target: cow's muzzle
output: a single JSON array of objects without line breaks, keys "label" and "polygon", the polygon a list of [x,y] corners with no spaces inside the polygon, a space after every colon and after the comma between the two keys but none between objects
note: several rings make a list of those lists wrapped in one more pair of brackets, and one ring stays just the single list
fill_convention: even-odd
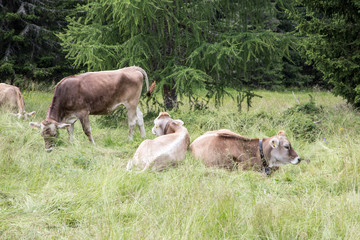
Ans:
[{"label": "cow's muzzle", "polygon": [[46,139],[45,142],[45,151],[50,152],[52,151],[55,144],[54,145],[54,140],[52,139]]},{"label": "cow's muzzle", "polygon": [[295,165],[300,163],[301,162],[301,158],[299,157],[294,158],[291,162],[291,164],[294,164]]},{"label": "cow's muzzle", "polygon": [[53,147],[49,147],[51,148],[45,148],[46,153],[47,152],[51,152],[53,149]]}]

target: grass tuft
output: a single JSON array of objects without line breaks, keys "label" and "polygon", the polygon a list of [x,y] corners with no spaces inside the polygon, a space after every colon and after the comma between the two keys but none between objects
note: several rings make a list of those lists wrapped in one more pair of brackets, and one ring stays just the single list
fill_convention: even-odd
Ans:
[{"label": "grass tuft", "polygon": [[[132,143],[127,140],[128,130],[126,117],[119,111],[113,116],[91,116],[90,121],[96,145],[91,145],[83,132],[79,123],[75,123],[74,142],[69,144],[66,131],[62,131],[54,151],[50,153],[44,152],[44,143],[38,129],[29,128],[28,122],[19,120],[2,111],[0,115],[0,239],[360,239],[360,198],[359,189],[360,115],[340,99],[326,92],[297,92],[296,97],[302,104],[298,104],[290,91],[284,93],[264,91],[257,91],[264,98],[256,98],[250,111],[239,113],[235,102],[225,98],[223,107],[216,109],[210,105],[208,109],[192,111],[185,103],[177,112],[169,112],[173,118],[183,120],[189,132],[192,141],[206,131],[227,128],[244,136],[257,138],[273,136],[280,130],[285,130],[294,148],[304,161],[298,165],[285,165],[268,177],[254,171],[235,171],[207,168],[188,153],[184,163],[175,168],[159,173],[148,172],[142,173],[126,172],[125,166],[143,140],[137,129]],[[25,98],[27,111],[38,111],[32,121],[40,121],[44,119],[52,97],[52,93],[31,91],[26,93]],[[150,131],[157,113],[150,112],[144,116],[147,138],[154,138]]]}]

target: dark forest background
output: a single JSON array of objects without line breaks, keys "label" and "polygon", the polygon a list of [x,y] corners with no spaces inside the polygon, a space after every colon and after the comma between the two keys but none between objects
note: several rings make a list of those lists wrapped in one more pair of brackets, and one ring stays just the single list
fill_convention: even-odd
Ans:
[{"label": "dark forest background", "polygon": [[[28,90],[33,82],[45,86],[54,84],[66,76],[87,71],[111,70],[133,65],[138,65],[146,70],[151,80],[157,82],[157,92],[163,96],[165,109],[175,108],[179,97],[186,98],[196,109],[205,106],[211,98],[220,105],[224,96],[231,94],[241,108],[242,101],[250,107],[252,98],[257,95],[252,91],[259,88],[275,90],[312,88],[316,87],[332,91],[336,95],[340,95],[356,108],[360,107],[360,83],[359,74],[360,52],[360,0],[335,1],[295,0],[241,0],[237,1],[227,0],[126,0],[96,0],[92,1],[54,0],[0,0],[0,81],[9,83]],[[207,91],[205,96],[197,96],[198,88]]]}]

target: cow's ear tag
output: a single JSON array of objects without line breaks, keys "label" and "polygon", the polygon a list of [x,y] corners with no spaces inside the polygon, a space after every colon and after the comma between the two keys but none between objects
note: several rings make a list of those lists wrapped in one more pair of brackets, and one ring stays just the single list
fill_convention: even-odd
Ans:
[{"label": "cow's ear tag", "polygon": [[274,139],[273,137],[270,141],[270,146],[273,148],[277,148],[279,144],[279,140],[278,139],[274,137]]}]

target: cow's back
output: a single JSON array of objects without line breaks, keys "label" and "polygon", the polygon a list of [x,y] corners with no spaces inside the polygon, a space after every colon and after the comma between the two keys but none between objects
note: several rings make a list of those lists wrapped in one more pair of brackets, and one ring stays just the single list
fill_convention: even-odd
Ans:
[{"label": "cow's back", "polygon": [[121,70],[97,72],[90,72],[65,78],[56,86],[52,105],[58,105],[53,107],[62,109],[58,110],[68,112],[85,110],[92,114],[107,114],[114,110],[113,108],[120,103],[127,103],[135,99],[135,104],[137,104],[141,93],[142,85],[142,73],[124,69],[119,69]]},{"label": "cow's back", "polygon": [[235,151],[238,144],[236,138],[224,138],[220,136],[217,131],[212,131],[205,134],[194,140],[190,147],[191,150],[194,157],[203,161],[206,166],[211,167],[223,167],[228,169],[232,169],[235,163],[233,160],[233,155],[236,155]]},{"label": "cow's back", "polygon": [[203,161],[206,166],[211,167],[221,167],[229,169],[233,169],[235,166],[245,169],[251,168],[255,166],[261,166],[261,160],[259,160],[259,150],[258,139],[249,139],[225,129],[208,132],[194,140],[190,147],[194,157]]},{"label": "cow's back", "polygon": [[180,127],[184,129],[179,133],[174,133],[163,135],[151,140],[144,140],[140,145],[136,151],[132,160],[131,166],[140,169],[144,169],[146,165],[150,166],[150,170],[159,171],[163,170],[170,166],[174,166],[184,161],[188,146],[189,142],[189,135],[185,127]]},{"label": "cow's back", "polygon": [[[13,110],[18,110],[19,108],[19,106],[18,105],[21,100],[23,100],[20,92],[19,88],[18,88],[14,86],[2,83],[0,83],[0,106],[2,107],[6,107]],[[18,100],[19,96],[21,98]]]}]

